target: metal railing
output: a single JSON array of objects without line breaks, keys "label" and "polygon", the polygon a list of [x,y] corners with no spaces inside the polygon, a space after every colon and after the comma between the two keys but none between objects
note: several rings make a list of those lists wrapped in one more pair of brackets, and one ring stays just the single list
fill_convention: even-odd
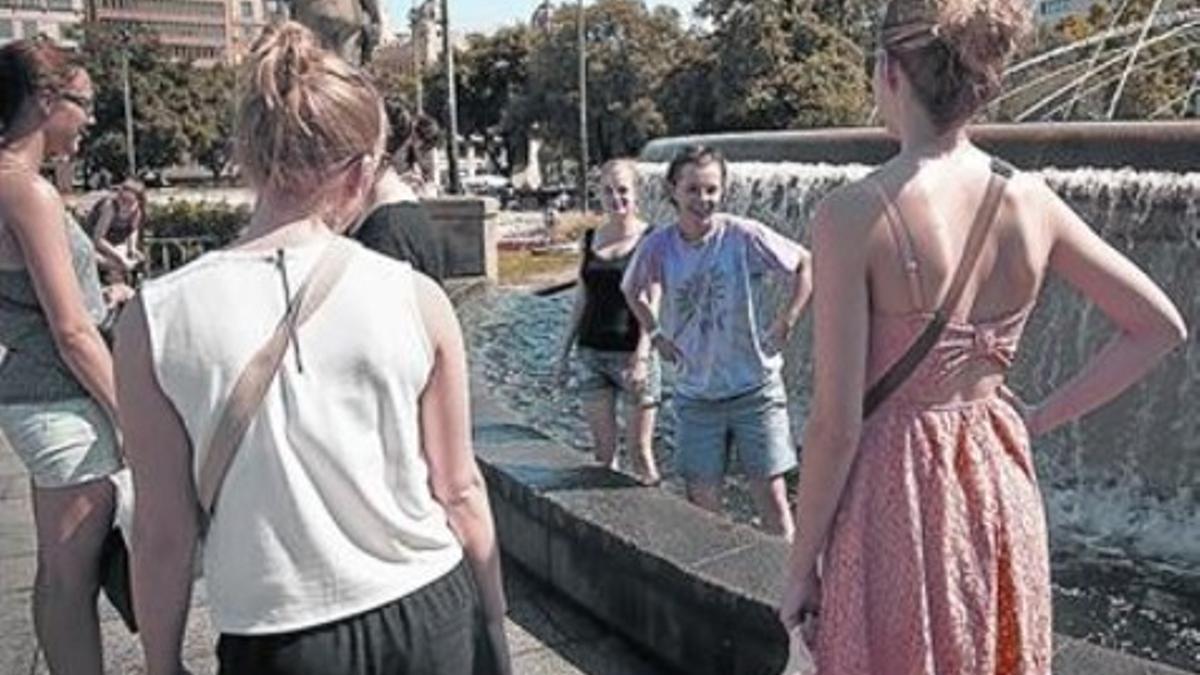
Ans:
[{"label": "metal railing", "polygon": [[146,256],[147,275],[152,278],[176,269],[195,259],[205,252],[221,246],[219,240],[214,237],[147,237],[143,243]]}]

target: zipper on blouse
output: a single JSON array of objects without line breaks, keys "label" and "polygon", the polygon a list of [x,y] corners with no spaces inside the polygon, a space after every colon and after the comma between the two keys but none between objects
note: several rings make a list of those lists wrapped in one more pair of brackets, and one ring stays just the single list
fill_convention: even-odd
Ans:
[{"label": "zipper on blouse", "polygon": [[285,303],[285,316],[287,323],[287,327],[294,350],[297,371],[303,375],[303,365],[301,355],[301,350],[295,321],[297,316],[292,311],[292,305],[293,301],[285,261],[285,249],[279,248],[275,259],[275,263],[281,277]]}]

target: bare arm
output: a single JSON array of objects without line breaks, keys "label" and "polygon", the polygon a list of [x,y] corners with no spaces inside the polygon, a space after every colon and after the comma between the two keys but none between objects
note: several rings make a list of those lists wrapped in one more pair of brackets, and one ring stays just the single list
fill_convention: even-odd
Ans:
[{"label": "bare arm", "polygon": [[816,604],[815,573],[856,453],[862,426],[862,401],[866,367],[869,320],[866,232],[870,223],[855,223],[862,218],[843,196],[833,195],[822,204],[814,220],[814,364],[813,403],[806,429],[796,511],[797,529],[791,551],[785,595],[780,614],[788,628],[797,622],[801,608]]},{"label": "bare arm", "polygon": [[1050,253],[1049,268],[1097,305],[1116,326],[1119,331],[1075,376],[1059,387],[1026,415],[1031,435],[1046,433],[1103,405],[1142,378],[1162,357],[1186,339],[1187,328],[1177,308],[1161,289],[1140,269],[1101,238],[1064,203],[1043,184],[1043,196],[1048,229],[1055,237]]},{"label": "bare arm", "polygon": [[781,349],[786,343],[792,330],[802,314],[812,294],[813,285],[812,278],[812,257],[807,250],[801,248],[802,252],[800,264],[794,272],[791,293],[787,304],[776,319],[772,327],[771,332],[776,345]]},{"label": "bare arm", "polygon": [[638,321],[645,336],[655,335],[653,338],[646,337],[641,342],[647,343],[647,349],[652,348],[658,349],[663,359],[669,362],[676,362],[683,359],[684,355],[677,345],[668,337],[659,332],[658,307],[662,292],[662,285],[658,282],[651,282],[642,291],[622,285],[622,292],[630,309]]},{"label": "bare arm", "polygon": [[430,470],[430,480],[433,496],[445,509],[450,526],[460,541],[480,593],[489,633],[503,672],[509,672],[510,667],[502,623],[507,609],[501,574],[500,553],[484,479],[475,461],[472,445],[466,360],[460,327],[448,299],[437,285],[425,277],[415,275],[420,309],[434,352],[434,368],[420,400],[422,449]]},{"label": "bare arm", "polygon": [[[643,360],[648,357],[652,348],[649,332],[645,329],[646,324],[642,322],[641,317],[635,312],[635,316],[638,320],[640,331],[638,345],[634,353],[634,357],[639,360]],[[657,316],[661,300],[661,285],[653,284],[643,295],[645,306],[651,316]]]},{"label": "bare arm", "polygon": [[94,231],[91,236],[100,263],[107,269],[118,271],[125,271],[127,267],[124,257],[118,249],[104,237],[110,228],[116,214],[116,209],[111,200],[105,200],[99,207],[101,211]]},{"label": "bare arm", "polygon": [[566,361],[577,338],[586,298],[586,294],[582,283],[577,283],[573,295],[573,302],[569,319],[560,344],[558,360],[560,364]]},{"label": "bare arm", "polygon": [[86,309],[82,291],[75,276],[67,233],[61,225],[64,219],[62,202],[50,186],[35,182],[21,193],[21,208],[4,214],[6,224],[14,232],[59,353],[71,371],[88,393],[116,420],[116,399],[113,381],[112,357]]},{"label": "bare arm", "polygon": [[132,554],[133,598],[149,675],[177,675],[182,672],[181,651],[191,596],[193,558],[197,537],[197,501],[191,469],[192,451],[189,438],[175,408],[162,391],[155,375],[142,302],[131,303],[118,322],[116,348],[117,391],[121,407],[120,423],[124,431],[124,453],[132,469],[136,494]]}]

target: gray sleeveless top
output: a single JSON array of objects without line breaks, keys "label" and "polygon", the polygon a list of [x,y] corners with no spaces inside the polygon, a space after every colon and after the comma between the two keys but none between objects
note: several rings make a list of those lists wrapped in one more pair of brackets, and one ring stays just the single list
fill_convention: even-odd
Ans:
[{"label": "gray sleeveless top", "polygon": [[[32,280],[26,269],[0,271],[0,404],[56,401],[89,396],[59,354],[45,314],[38,300]],[[67,232],[74,272],[80,286],[88,314],[97,325],[102,321],[106,313],[96,266],[96,257],[92,243],[77,222],[68,214],[64,214],[63,224]]]}]

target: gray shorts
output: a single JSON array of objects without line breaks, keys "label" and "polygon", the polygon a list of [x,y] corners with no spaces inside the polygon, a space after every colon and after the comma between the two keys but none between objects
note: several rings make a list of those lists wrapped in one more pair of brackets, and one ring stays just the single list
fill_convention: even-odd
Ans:
[{"label": "gray shorts", "polygon": [[648,371],[645,383],[639,387],[634,387],[626,380],[625,373],[629,363],[630,352],[601,351],[585,347],[577,347],[578,368],[577,373],[577,385],[580,395],[584,397],[592,396],[599,392],[614,391],[622,393],[630,403],[644,407],[654,407],[661,401],[661,368],[657,354],[651,353],[648,358]]},{"label": "gray shorts", "polygon": [[674,408],[676,416],[675,457],[677,472],[687,480],[712,483],[719,482],[726,472],[730,440],[735,447],[743,473],[749,478],[772,478],[797,467],[797,453],[792,440],[787,405],[786,391],[781,378],[777,377],[762,387],[734,397],[713,401],[674,396]]},{"label": "gray shorts", "polygon": [[11,404],[0,404],[0,434],[26,467],[35,486],[42,488],[57,488],[81,484],[113,474],[122,467],[115,435],[108,417],[91,398],[74,398],[61,401]]}]

